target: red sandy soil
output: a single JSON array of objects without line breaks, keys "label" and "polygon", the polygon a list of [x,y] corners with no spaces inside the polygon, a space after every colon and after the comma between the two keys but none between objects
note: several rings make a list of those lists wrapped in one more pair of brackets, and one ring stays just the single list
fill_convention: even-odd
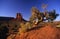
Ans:
[{"label": "red sandy soil", "polygon": [[31,30],[25,33],[20,34],[20,36],[18,33],[14,39],[60,39],[60,29],[57,28],[52,26],[53,25],[46,25],[46,26],[39,28]]}]

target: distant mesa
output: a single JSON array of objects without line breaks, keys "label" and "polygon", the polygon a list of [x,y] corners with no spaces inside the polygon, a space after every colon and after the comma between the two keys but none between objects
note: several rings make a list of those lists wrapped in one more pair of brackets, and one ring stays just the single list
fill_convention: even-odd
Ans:
[{"label": "distant mesa", "polygon": [[0,21],[8,21],[12,19],[14,19],[14,17],[0,17]]},{"label": "distant mesa", "polygon": [[13,20],[22,21],[26,21],[25,18],[24,20],[21,14],[22,13],[17,13],[16,16],[16,18],[12,17],[5,17],[1,16],[0,19],[0,21],[6,21]]}]

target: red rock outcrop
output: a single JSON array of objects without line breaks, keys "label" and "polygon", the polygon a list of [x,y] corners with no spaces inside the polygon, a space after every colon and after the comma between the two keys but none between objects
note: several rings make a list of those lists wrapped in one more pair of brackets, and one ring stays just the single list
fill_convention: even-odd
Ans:
[{"label": "red rock outcrop", "polygon": [[60,39],[60,33],[59,29],[55,28],[57,27],[52,27],[52,25],[47,25],[47,26],[35,29],[32,30],[25,33],[19,35],[17,34],[15,38],[16,39]]},{"label": "red rock outcrop", "polygon": [[16,18],[16,20],[20,20],[21,21],[23,19],[21,14],[19,13],[17,13]]},{"label": "red rock outcrop", "polygon": [[23,22],[27,22],[27,20],[23,19],[22,15],[20,14],[22,13],[17,13],[16,16],[16,18],[11,20],[12,21],[16,21]]}]

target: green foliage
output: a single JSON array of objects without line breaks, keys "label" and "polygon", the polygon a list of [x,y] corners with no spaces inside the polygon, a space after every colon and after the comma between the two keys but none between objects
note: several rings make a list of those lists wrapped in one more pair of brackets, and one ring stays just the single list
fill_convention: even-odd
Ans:
[{"label": "green foliage", "polygon": [[20,23],[21,28],[20,33],[28,31],[27,30],[27,28],[24,23]]},{"label": "green foliage", "polygon": [[32,27],[32,23],[28,22],[26,22],[25,27],[26,25],[27,29],[31,29]]},{"label": "green foliage", "polygon": [[54,10],[50,12],[49,11],[49,15],[48,20],[49,22],[55,20],[57,17],[58,16],[60,15],[55,13],[57,12]]},{"label": "green foliage", "polygon": [[3,23],[0,23],[0,39],[5,39],[7,36],[8,31],[8,27]]},{"label": "green foliage", "polygon": [[24,23],[20,23],[21,29],[20,28],[20,33],[25,32],[29,29],[33,28],[32,27],[32,23],[28,22],[27,21],[24,25]]},{"label": "green foliage", "polygon": [[[9,28],[10,32],[9,33],[17,33],[19,28],[20,28],[20,22],[14,21],[9,21]],[[11,31],[12,31],[13,32],[11,32]]]}]

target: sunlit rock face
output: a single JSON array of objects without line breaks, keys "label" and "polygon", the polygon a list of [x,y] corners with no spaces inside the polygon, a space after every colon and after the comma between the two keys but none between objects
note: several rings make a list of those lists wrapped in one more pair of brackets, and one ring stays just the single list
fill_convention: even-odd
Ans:
[{"label": "sunlit rock face", "polygon": [[25,33],[18,35],[20,34],[16,35],[15,39],[60,39],[60,33],[59,35],[60,31],[56,28],[51,26],[52,25],[47,25],[47,26],[40,28],[35,29]]}]

